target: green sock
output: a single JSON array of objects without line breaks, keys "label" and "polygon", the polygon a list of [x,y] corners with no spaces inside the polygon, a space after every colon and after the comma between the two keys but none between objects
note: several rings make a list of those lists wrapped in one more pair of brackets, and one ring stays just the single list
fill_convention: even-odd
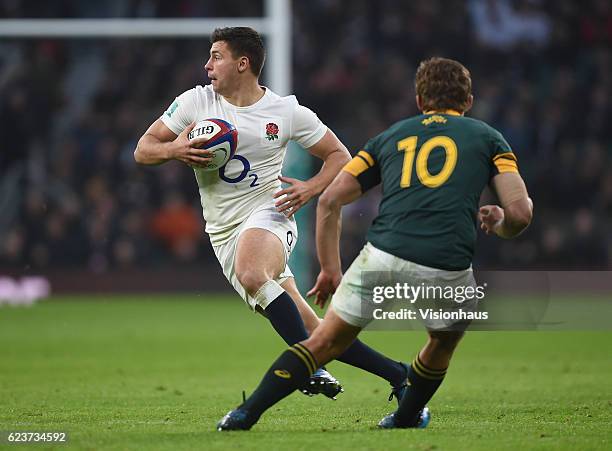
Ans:
[{"label": "green sock", "polygon": [[442,370],[433,370],[424,365],[418,355],[412,363],[408,373],[408,387],[401,401],[395,416],[396,421],[400,424],[413,426],[417,423],[419,413],[441,385],[446,373],[446,369]]},{"label": "green sock", "polygon": [[258,419],[264,411],[284,398],[300,387],[305,386],[308,380],[318,366],[310,351],[301,344],[297,343],[289,348],[275,361],[267,372],[257,388],[253,393],[239,408],[246,410],[254,420]]}]

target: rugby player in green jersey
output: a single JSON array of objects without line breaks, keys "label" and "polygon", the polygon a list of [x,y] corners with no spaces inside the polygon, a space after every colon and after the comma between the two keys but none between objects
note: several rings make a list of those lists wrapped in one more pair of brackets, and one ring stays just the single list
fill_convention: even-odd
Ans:
[{"label": "rugby player in green jersey", "polygon": [[[218,430],[249,429],[268,408],[304,384],[314,370],[342,353],[373,318],[373,295],[379,281],[362,278],[364,271],[401,273],[416,284],[427,282],[455,287],[475,286],[471,265],[477,233],[477,217],[485,233],[511,239],[521,233],[531,222],[533,206],[518,170],[516,157],[502,135],[484,122],[465,117],[473,102],[470,72],[458,62],[442,58],[433,58],[420,63],[415,81],[417,107],[424,113],[399,122],[369,141],[345,167],[319,199],[317,211],[317,251],[321,269],[315,285],[308,295],[316,294],[316,303],[322,307],[332,293],[332,302],[323,322],[308,339],[289,348],[275,361],[254,393],[240,406],[220,419]],[[426,405],[442,382],[454,351],[469,322],[464,320],[425,320],[429,338],[412,363],[398,409],[378,422],[381,428],[424,428],[429,423],[430,415]],[[367,243],[343,277],[341,271],[339,249],[341,207],[356,200],[365,192],[382,183],[382,197],[377,215],[367,234]],[[481,193],[488,184],[494,189],[501,205],[478,206]],[[477,299],[458,305],[474,310]]]}]

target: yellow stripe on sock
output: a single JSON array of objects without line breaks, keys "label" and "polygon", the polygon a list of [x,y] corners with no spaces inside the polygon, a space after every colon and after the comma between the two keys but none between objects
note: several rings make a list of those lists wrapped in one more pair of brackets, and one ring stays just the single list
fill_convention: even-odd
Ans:
[{"label": "yellow stripe on sock", "polygon": [[444,378],[445,374],[446,373],[438,374],[433,374],[429,373],[426,369],[419,365],[416,358],[412,363],[412,367],[418,375],[424,378],[432,380],[439,380]]},{"label": "yellow stripe on sock", "polygon": [[428,376],[424,373],[421,372],[421,369],[420,371],[414,362],[413,361],[412,368],[412,369],[421,377],[428,379],[434,379]]},{"label": "yellow stripe on sock", "polygon": [[313,372],[315,371],[318,366],[314,358],[309,350],[299,343],[295,343],[294,347],[303,352],[304,355],[308,358],[311,363],[313,367]]},{"label": "yellow stripe on sock", "polygon": [[302,360],[311,375],[313,374],[315,369],[312,366],[306,357],[296,349],[293,347],[288,348],[288,350],[292,352]]},{"label": "yellow stripe on sock", "polygon": [[427,368],[418,358],[414,360],[413,365],[417,367],[418,367],[419,371],[429,376],[430,377],[439,378],[444,377],[445,373],[446,375],[446,370],[432,370],[428,368]]},{"label": "yellow stripe on sock", "polygon": [[428,367],[424,364],[420,358],[421,357],[417,355],[415,359],[420,368],[424,371],[431,374],[445,374],[447,371],[447,369],[432,369]]}]

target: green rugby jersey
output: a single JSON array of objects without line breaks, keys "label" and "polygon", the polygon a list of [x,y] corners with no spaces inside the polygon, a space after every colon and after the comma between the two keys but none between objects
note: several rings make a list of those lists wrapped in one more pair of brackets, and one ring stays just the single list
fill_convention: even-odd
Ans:
[{"label": "green rugby jersey", "polygon": [[445,270],[463,270],[470,266],[473,258],[477,228],[476,222],[479,198],[483,190],[493,176],[503,172],[518,172],[516,158],[507,142],[499,132],[481,121],[465,117],[454,111],[430,112],[400,121],[369,141],[366,146],[342,169],[356,177],[364,192],[382,182],[382,197],[378,213],[367,234],[367,240],[379,249],[399,257],[422,265]]}]

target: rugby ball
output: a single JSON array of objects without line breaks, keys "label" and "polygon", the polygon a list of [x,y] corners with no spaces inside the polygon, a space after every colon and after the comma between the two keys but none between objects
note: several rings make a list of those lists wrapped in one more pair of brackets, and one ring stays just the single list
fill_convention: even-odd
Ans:
[{"label": "rugby ball", "polygon": [[213,160],[205,167],[198,167],[199,170],[210,171],[217,170],[223,166],[234,156],[238,143],[238,132],[234,126],[226,121],[221,119],[212,118],[203,120],[197,123],[187,136],[189,140],[205,138],[205,142],[198,144],[198,148],[209,150],[213,152]]}]

